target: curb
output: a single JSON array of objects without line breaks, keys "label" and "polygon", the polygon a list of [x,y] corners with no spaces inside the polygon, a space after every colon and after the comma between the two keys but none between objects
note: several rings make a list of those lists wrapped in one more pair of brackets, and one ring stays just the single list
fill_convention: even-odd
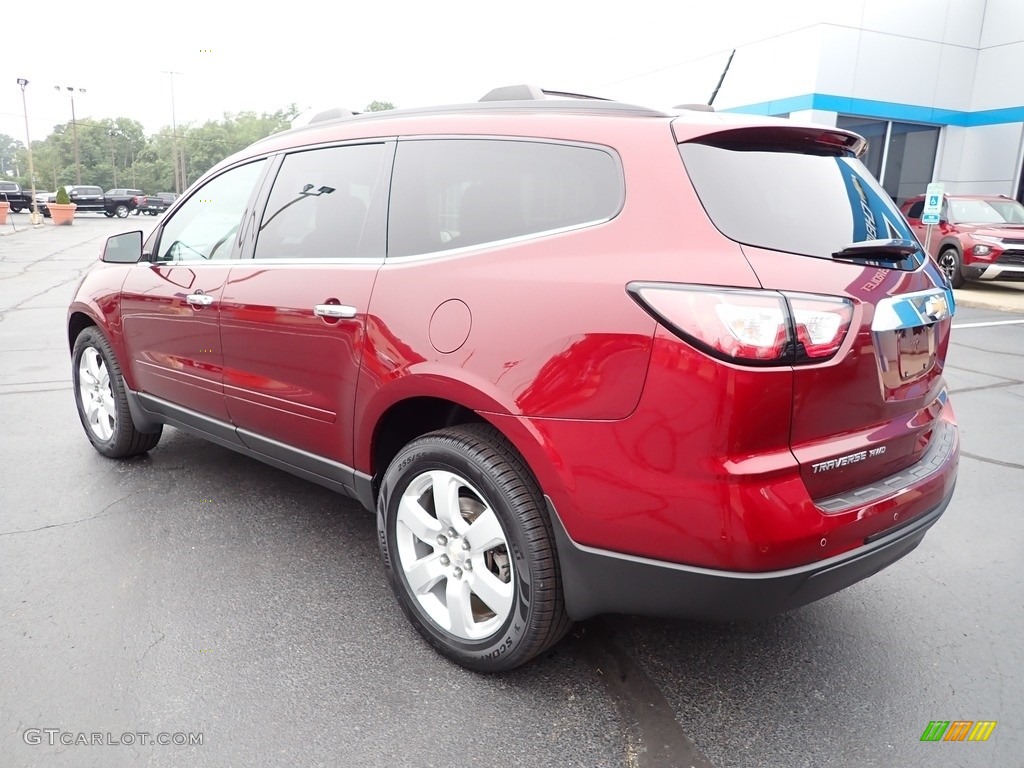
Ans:
[{"label": "curb", "polygon": [[988,283],[982,284],[974,283],[959,289],[954,290],[954,298],[958,306],[977,309],[983,309],[1020,314],[1024,314],[1024,286],[1020,283]]}]

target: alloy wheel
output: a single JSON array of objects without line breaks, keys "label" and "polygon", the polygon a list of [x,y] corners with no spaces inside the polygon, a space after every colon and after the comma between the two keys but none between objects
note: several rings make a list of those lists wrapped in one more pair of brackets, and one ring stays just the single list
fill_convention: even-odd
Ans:
[{"label": "alloy wheel", "polygon": [[417,475],[408,485],[400,500],[396,521],[397,556],[409,590],[423,611],[437,626],[463,640],[477,640],[491,635],[506,621],[512,610],[514,598],[513,566],[509,556],[506,536],[495,512],[480,493],[465,479],[449,471],[431,470]]},{"label": "alloy wheel", "polygon": [[117,426],[116,406],[108,368],[97,349],[90,346],[83,351],[79,361],[79,396],[88,427],[95,437],[102,441],[110,440]]}]

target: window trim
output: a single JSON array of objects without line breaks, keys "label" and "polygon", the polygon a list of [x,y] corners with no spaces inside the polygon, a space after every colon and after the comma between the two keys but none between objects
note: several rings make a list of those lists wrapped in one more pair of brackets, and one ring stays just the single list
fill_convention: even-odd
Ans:
[{"label": "window trim", "polygon": [[[384,263],[396,263],[417,262],[446,257],[457,257],[468,253],[516,244],[540,238],[566,233],[607,223],[618,217],[624,208],[626,195],[625,173],[621,157],[615,148],[605,144],[523,135],[463,134],[446,134],[419,134],[396,137],[396,157],[398,144],[406,142],[446,140],[459,141],[506,141],[518,143],[547,144],[602,151],[612,159],[618,174],[618,204],[613,213],[609,216],[577,224],[459,247],[402,255],[393,255],[387,250]],[[389,198],[387,226],[390,231],[391,217],[391,207],[390,202],[391,188],[389,184]],[[396,166],[392,160],[392,173]]]},{"label": "window trim", "polygon": [[[161,221],[152,244],[152,250],[149,254],[144,253],[144,260],[148,255],[148,261],[139,262],[151,265],[215,265],[236,261],[242,258],[246,245],[244,241],[247,237],[251,218],[250,211],[258,204],[267,180],[267,174],[274,158],[273,154],[264,154],[243,159],[222,169],[215,174],[201,179],[202,184],[197,184],[190,192],[181,194],[175,202],[173,215],[168,219]],[[184,259],[168,260],[160,260],[156,258],[167,226],[188,202],[215,180],[229,172],[257,162],[265,162],[265,166],[256,180],[246,206],[242,213],[242,221],[236,242],[233,246],[227,259],[207,260]]]},{"label": "window trim", "polygon": [[284,257],[255,259],[255,253],[259,230],[258,222],[262,222],[276,180],[287,156],[304,152],[331,149],[340,147],[385,144],[384,161],[380,173],[383,214],[383,233],[386,251],[387,218],[390,205],[391,184],[397,136],[363,137],[355,139],[329,141],[297,146],[275,151],[265,156],[271,161],[261,185],[260,193],[253,203],[253,215],[249,218],[257,220],[256,226],[249,227],[238,259],[269,266],[290,265],[382,265],[386,256],[349,258],[341,257],[317,258],[288,258]]}]

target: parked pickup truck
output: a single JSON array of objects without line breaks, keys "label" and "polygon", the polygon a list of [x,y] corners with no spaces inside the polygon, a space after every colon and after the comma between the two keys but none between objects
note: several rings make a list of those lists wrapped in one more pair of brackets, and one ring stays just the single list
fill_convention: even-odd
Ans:
[{"label": "parked pickup truck", "polygon": [[10,211],[14,213],[31,209],[31,192],[22,190],[18,183],[4,181],[0,183],[0,200],[6,200],[10,205]]},{"label": "parked pickup truck", "polygon": [[134,189],[113,189],[106,192],[104,196],[104,213],[109,217],[116,216],[120,218],[125,218],[133,211],[135,211],[145,203],[146,197],[142,190]]},{"label": "parked pickup truck", "polygon": [[[76,185],[67,185],[66,188],[71,202],[77,205],[76,213],[92,212],[103,213],[109,217],[115,216],[123,218],[136,209],[145,196],[141,190],[131,189],[113,189],[104,194],[101,188],[96,186]],[[55,194],[50,196],[48,203],[40,207],[45,218],[50,216],[47,204],[55,202]]]},{"label": "parked pickup truck", "polygon": [[147,196],[144,201],[135,210],[135,214],[157,215],[165,211],[174,202],[177,197],[176,193],[158,193],[154,196]]}]

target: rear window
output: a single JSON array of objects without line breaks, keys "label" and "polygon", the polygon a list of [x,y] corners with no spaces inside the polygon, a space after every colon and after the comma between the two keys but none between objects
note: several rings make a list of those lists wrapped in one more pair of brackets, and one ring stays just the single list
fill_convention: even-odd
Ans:
[{"label": "rear window", "polygon": [[825,258],[855,242],[879,239],[916,239],[905,220],[888,195],[859,160],[853,157],[828,154],[804,154],[782,150],[778,147],[746,149],[732,145],[728,148],[696,143],[680,144],[681,156],[699,197],[710,219],[725,236],[740,243],[782,252]]}]

